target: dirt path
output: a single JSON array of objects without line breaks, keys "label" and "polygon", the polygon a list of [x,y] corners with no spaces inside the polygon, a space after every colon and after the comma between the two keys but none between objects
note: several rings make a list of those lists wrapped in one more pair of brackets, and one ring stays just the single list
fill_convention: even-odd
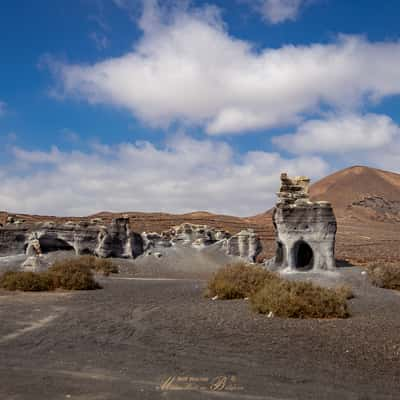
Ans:
[{"label": "dirt path", "polygon": [[265,317],[251,312],[246,301],[212,301],[203,297],[204,281],[191,280],[103,279],[104,289],[91,292],[35,294],[0,294],[0,400],[113,399],[268,399],[272,400],[313,399],[348,399],[355,400],[398,399],[400,391],[400,297],[394,292],[369,287],[349,268],[348,274],[356,289],[357,298],[351,301],[352,318],[345,320],[289,320]]}]

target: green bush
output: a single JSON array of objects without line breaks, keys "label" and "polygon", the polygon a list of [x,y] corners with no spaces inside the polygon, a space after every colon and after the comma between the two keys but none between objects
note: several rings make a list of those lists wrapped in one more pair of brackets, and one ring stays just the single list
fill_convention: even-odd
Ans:
[{"label": "green bush", "polygon": [[271,313],[275,316],[279,317],[300,318],[344,318],[349,316],[345,295],[339,293],[334,289],[330,289],[317,286],[309,282],[295,281],[291,281],[280,279],[267,282],[263,288],[255,293],[250,299],[253,309],[258,312],[263,313]]},{"label": "green bush", "polygon": [[215,273],[208,284],[208,289],[206,295],[210,297],[218,296],[219,299],[235,299],[248,297],[258,290],[263,287],[266,281],[279,279],[277,275],[269,271],[262,267],[243,263],[239,263],[235,264],[230,264],[222,268]]},{"label": "green bush", "polygon": [[400,290],[400,265],[391,263],[381,263],[379,264],[372,264],[367,267],[369,277],[372,283],[376,286],[383,288],[391,289]]},{"label": "green bush", "polygon": [[17,290],[26,291],[47,291],[55,289],[53,280],[50,274],[43,272],[44,273],[26,272],[20,272],[8,271],[3,274],[0,278],[0,287],[4,289],[13,291]]}]

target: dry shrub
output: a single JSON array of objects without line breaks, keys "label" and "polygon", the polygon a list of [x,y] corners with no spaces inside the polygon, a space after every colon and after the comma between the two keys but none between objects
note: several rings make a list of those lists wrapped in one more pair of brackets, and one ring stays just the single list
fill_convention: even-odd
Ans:
[{"label": "dry shrub", "polygon": [[101,288],[99,284],[95,280],[91,268],[86,265],[77,263],[75,259],[70,259],[62,261],[54,263],[52,267],[49,268],[48,273],[50,274],[56,288],[60,288],[68,290],[89,290]]},{"label": "dry shrub", "polygon": [[352,299],[355,297],[354,293],[352,289],[349,285],[343,285],[336,288],[335,289],[336,293],[341,296],[345,299],[347,300]]},{"label": "dry shrub", "polygon": [[280,317],[299,318],[344,318],[349,316],[345,297],[334,289],[330,289],[317,286],[309,282],[295,281],[291,281],[280,279],[266,282],[263,288],[257,292],[250,298],[253,309],[261,313],[268,313],[272,312],[274,316]]},{"label": "dry shrub", "polygon": [[57,261],[45,272],[18,272],[10,271],[3,274],[0,278],[0,287],[9,290],[36,291],[46,291],[58,289],[73,290],[87,290],[98,289],[102,287],[95,281],[93,274],[92,269],[108,274],[113,271],[113,263],[103,263],[107,260],[98,260],[94,257],[84,256],[77,258],[73,258],[65,260]]},{"label": "dry shrub", "polygon": [[13,291],[17,290],[26,291],[47,291],[55,289],[53,280],[50,274],[45,272],[41,273],[29,272],[22,272],[8,271],[3,274],[0,278],[0,287],[7,290]]},{"label": "dry shrub", "polygon": [[108,276],[111,273],[118,273],[118,267],[109,259],[104,259],[100,258],[90,255],[85,255],[79,257],[68,260],[68,262],[74,263],[74,264],[83,268],[88,268],[94,270],[94,271],[103,273],[104,276]]},{"label": "dry shrub", "polygon": [[344,318],[349,316],[346,299],[353,298],[353,292],[349,286],[343,286],[333,289],[317,286],[309,282],[297,281],[291,281],[284,279],[277,274],[269,271],[262,267],[243,263],[226,266],[217,271],[209,282],[207,295],[211,297],[216,296],[220,299],[233,299],[249,297],[254,310],[261,313],[270,313],[279,317],[302,318]]},{"label": "dry shrub", "polygon": [[208,283],[207,296],[211,297],[216,296],[221,299],[235,299],[248,297],[258,290],[263,287],[266,281],[278,279],[277,275],[259,266],[242,263],[238,263],[236,264],[229,264],[216,272]]},{"label": "dry shrub", "polygon": [[383,288],[391,289],[400,290],[400,265],[392,263],[387,263],[383,262],[378,264],[370,264],[367,268],[369,277],[372,283],[376,286]]},{"label": "dry shrub", "polygon": [[95,260],[93,268],[96,272],[102,272],[104,276],[108,276],[112,273],[118,273],[119,271],[117,266],[109,259],[95,258]]}]

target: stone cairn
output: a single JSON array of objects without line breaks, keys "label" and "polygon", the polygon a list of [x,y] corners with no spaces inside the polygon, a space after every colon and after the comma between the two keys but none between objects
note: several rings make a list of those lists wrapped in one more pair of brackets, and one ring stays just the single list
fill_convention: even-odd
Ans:
[{"label": "stone cairn", "polygon": [[336,227],[336,221],[331,204],[326,201],[311,202],[309,196],[309,187],[310,179],[304,176],[289,178],[286,173],[281,173],[281,188],[277,194],[279,199],[273,213],[273,221],[276,239],[276,254],[274,258],[266,262],[266,266],[275,269],[281,269],[299,271],[333,270],[336,268],[334,254]]}]

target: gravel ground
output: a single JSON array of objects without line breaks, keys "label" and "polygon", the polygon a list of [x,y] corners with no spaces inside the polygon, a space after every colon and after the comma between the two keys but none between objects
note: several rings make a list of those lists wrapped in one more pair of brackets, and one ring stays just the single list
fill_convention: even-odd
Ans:
[{"label": "gravel ground", "polygon": [[100,279],[104,289],[84,292],[20,293],[0,292],[0,399],[56,400],[61,399],[196,399],[352,399],[357,400],[400,399],[400,296],[396,292],[371,287],[358,268],[342,268],[339,279],[351,283],[357,296],[350,301],[352,317],[345,320],[295,320],[265,317],[252,312],[246,300],[212,301],[203,297],[205,282],[198,279],[167,280],[137,279],[125,274]]}]

